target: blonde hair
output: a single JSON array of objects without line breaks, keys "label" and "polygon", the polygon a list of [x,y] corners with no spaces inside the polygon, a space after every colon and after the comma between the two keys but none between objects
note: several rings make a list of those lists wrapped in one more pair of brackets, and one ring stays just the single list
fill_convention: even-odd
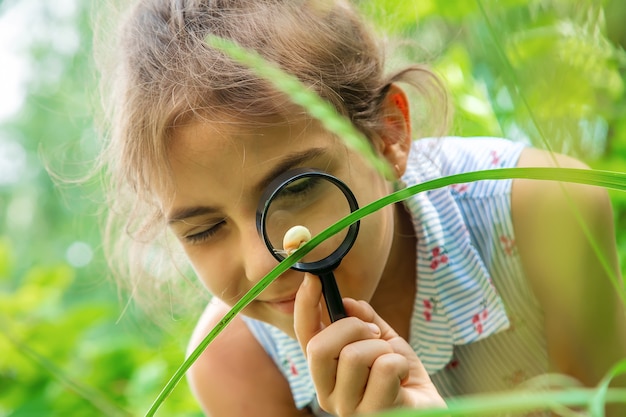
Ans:
[{"label": "blonde hair", "polygon": [[423,66],[412,66],[385,75],[383,50],[368,27],[349,4],[340,0],[138,0],[122,20],[114,49],[114,57],[108,56],[106,64],[114,69],[103,78],[112,82],[102,90],[108,97],[110,131],[102,161],[108,169],[111,208],[106,231],[108,254],[120,283],[129,287],[140,303],[143,295],[154,301],[154,289],[159,290],[166,281],[155,279],[154,261],[164,259],[154,248],[166,225],[154,194],[155,186],[165,190],[169,185],[167,151],[172,132],[180,123],[199,117],[215,120],[225,114],[237,120],[260,122],[294,109],[267,81],[259,78],[251,71],[206,44],[203,39],[209,34],[231,39],[243,46],[252,49],[297,77],[310,89],[329,102],[367,136],[371,137],[381,130],[381,103],[389,85],[396,82],[408,82],[434,103],[432,114],[440,114],[440,120],[447,120],[447,106],[443,89],[437,78]]}]

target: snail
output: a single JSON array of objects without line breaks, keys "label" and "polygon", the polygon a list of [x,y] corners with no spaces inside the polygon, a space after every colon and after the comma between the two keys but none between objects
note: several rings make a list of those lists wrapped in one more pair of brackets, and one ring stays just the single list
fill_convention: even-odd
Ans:
[{"label": "snail", "polygon": [[285,253],[289,256],[303,245],[309,241],[312,237],[309,229],[301,225],[297,225],[290,228],[285,234],[283,240],[283,248]]}]

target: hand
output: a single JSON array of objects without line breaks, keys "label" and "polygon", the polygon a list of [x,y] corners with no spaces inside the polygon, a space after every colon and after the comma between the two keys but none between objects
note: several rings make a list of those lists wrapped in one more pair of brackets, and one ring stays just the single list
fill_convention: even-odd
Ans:
[{"label": "hand", "polygon": [[327,326],[322,324],[321,283],[317,277],[307,274],[296,296],[294,316],[294,325],[297,338],[307,358],[320,405],[326,411],[341,417],[373,412],[396,407],[414,408],[445,407],[445,403],[435,388],[421,362],[413,350],[374,310],[368,303],[347,298],[342,299],[348,316]]}]

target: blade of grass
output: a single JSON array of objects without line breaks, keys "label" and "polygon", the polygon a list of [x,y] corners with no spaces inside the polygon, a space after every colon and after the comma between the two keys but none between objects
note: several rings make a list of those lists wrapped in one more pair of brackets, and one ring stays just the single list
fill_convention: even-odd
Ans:
[{"label": "blade of grass", "polygon": [[[559,406],[579,407],[588,405],[597,393],[597,388],[578,388],[574,389],[551,391],[520,391],[516,390],[497,394],[487,394],[462,397],[447,400],[448,404],[448,409],[406,410],[396,410],[375,414],[374,417],[448,417],[461,416],[465,417],[480,416],[502,415],[503,410],[513,413],[529,412],[534,410],[549,409]],[[611,389],[606,392],[606,401],[612,403],[626,403],[626,389]],[[596,413],[590,416],[599,417]]]},{"label": "blade of grass", "polygon": [[318,96],[315,92],[311,91],[296,77],[283,71],[276,65],[267,61],[257,53],[242,47],[233,41],[212,35],[208,35],[204,40],[208,45],[225,53],[235,60],[247,66],[259,76],[269,81],[280,91],[288,95],[293,102],[303,107],[311,116],[320,121],[325,128],[344,140],[347,145],[360,153],[382,174],[391,179],[391,173],[388,163],[376,154],[369,142],[360,131],[356,129],[350,121],[338,114],[333,106]]},{"label": "blade of grass", "polygon": [[525,96],[519,87],[520,83],[516,72],[503,47],[500,41],[500,38],[489,17],[481,0],[475,0],[480,11],[488,31],[493,41],[494,47],[495,45],[494,51],[504,65],[504,74],[508,75],[511,81],[511,83],[515,88],[514,90],[521,102],[540,138],[543,144],[550,153],[555,163],[554,153],[551,146],[544,133],[532,109]]},{"label": "blade of grass", "polygon": [[[589,408],[593,416],[604,417],[604,405],[607,401],[606,400],[609,389],[609,385],[612,379],[619,375],[626,374],[626,360],[623,360],[615,365],[607,374],[600,383],[597,391],[593,398],[591,399]],[[623,400],[626,402],[626,393]]]},{"label": "blade of grass", "polygon": [[[567,168],[504,168],[457,174],[435,179],[400,190],[360,208],[331,226],[317,235],[290,256],[281,262],[242,297],[209,333],[181,365],[160,393],[146,414],[146,417],[154,415],[162,403],[166,399],[183,377],[186,372],[207,347],[232,320],[241,311],[282,273],[284,272],[323,241],[366,216],[388,205],[396,203],[408,198],[418,193],[456,184],[484,180],[495,180],[520,178],[540,180],[551,180],[584,184],[626,191],[626,173],[595,170],[587,170]],[[626,295],[622,286],[620,293],[622,299],[626,305]]]}]

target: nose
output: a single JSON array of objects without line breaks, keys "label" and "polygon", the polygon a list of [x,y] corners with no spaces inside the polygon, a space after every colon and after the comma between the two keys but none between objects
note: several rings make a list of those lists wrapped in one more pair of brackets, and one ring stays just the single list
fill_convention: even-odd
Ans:
[{"label": "nose", "polygon": [[271,253],[258,233],[254,225],[242,231],[241,238],[241,256],[246,277],[250,281],[254,283],[258,282],[274,268],[278,263]]}]

